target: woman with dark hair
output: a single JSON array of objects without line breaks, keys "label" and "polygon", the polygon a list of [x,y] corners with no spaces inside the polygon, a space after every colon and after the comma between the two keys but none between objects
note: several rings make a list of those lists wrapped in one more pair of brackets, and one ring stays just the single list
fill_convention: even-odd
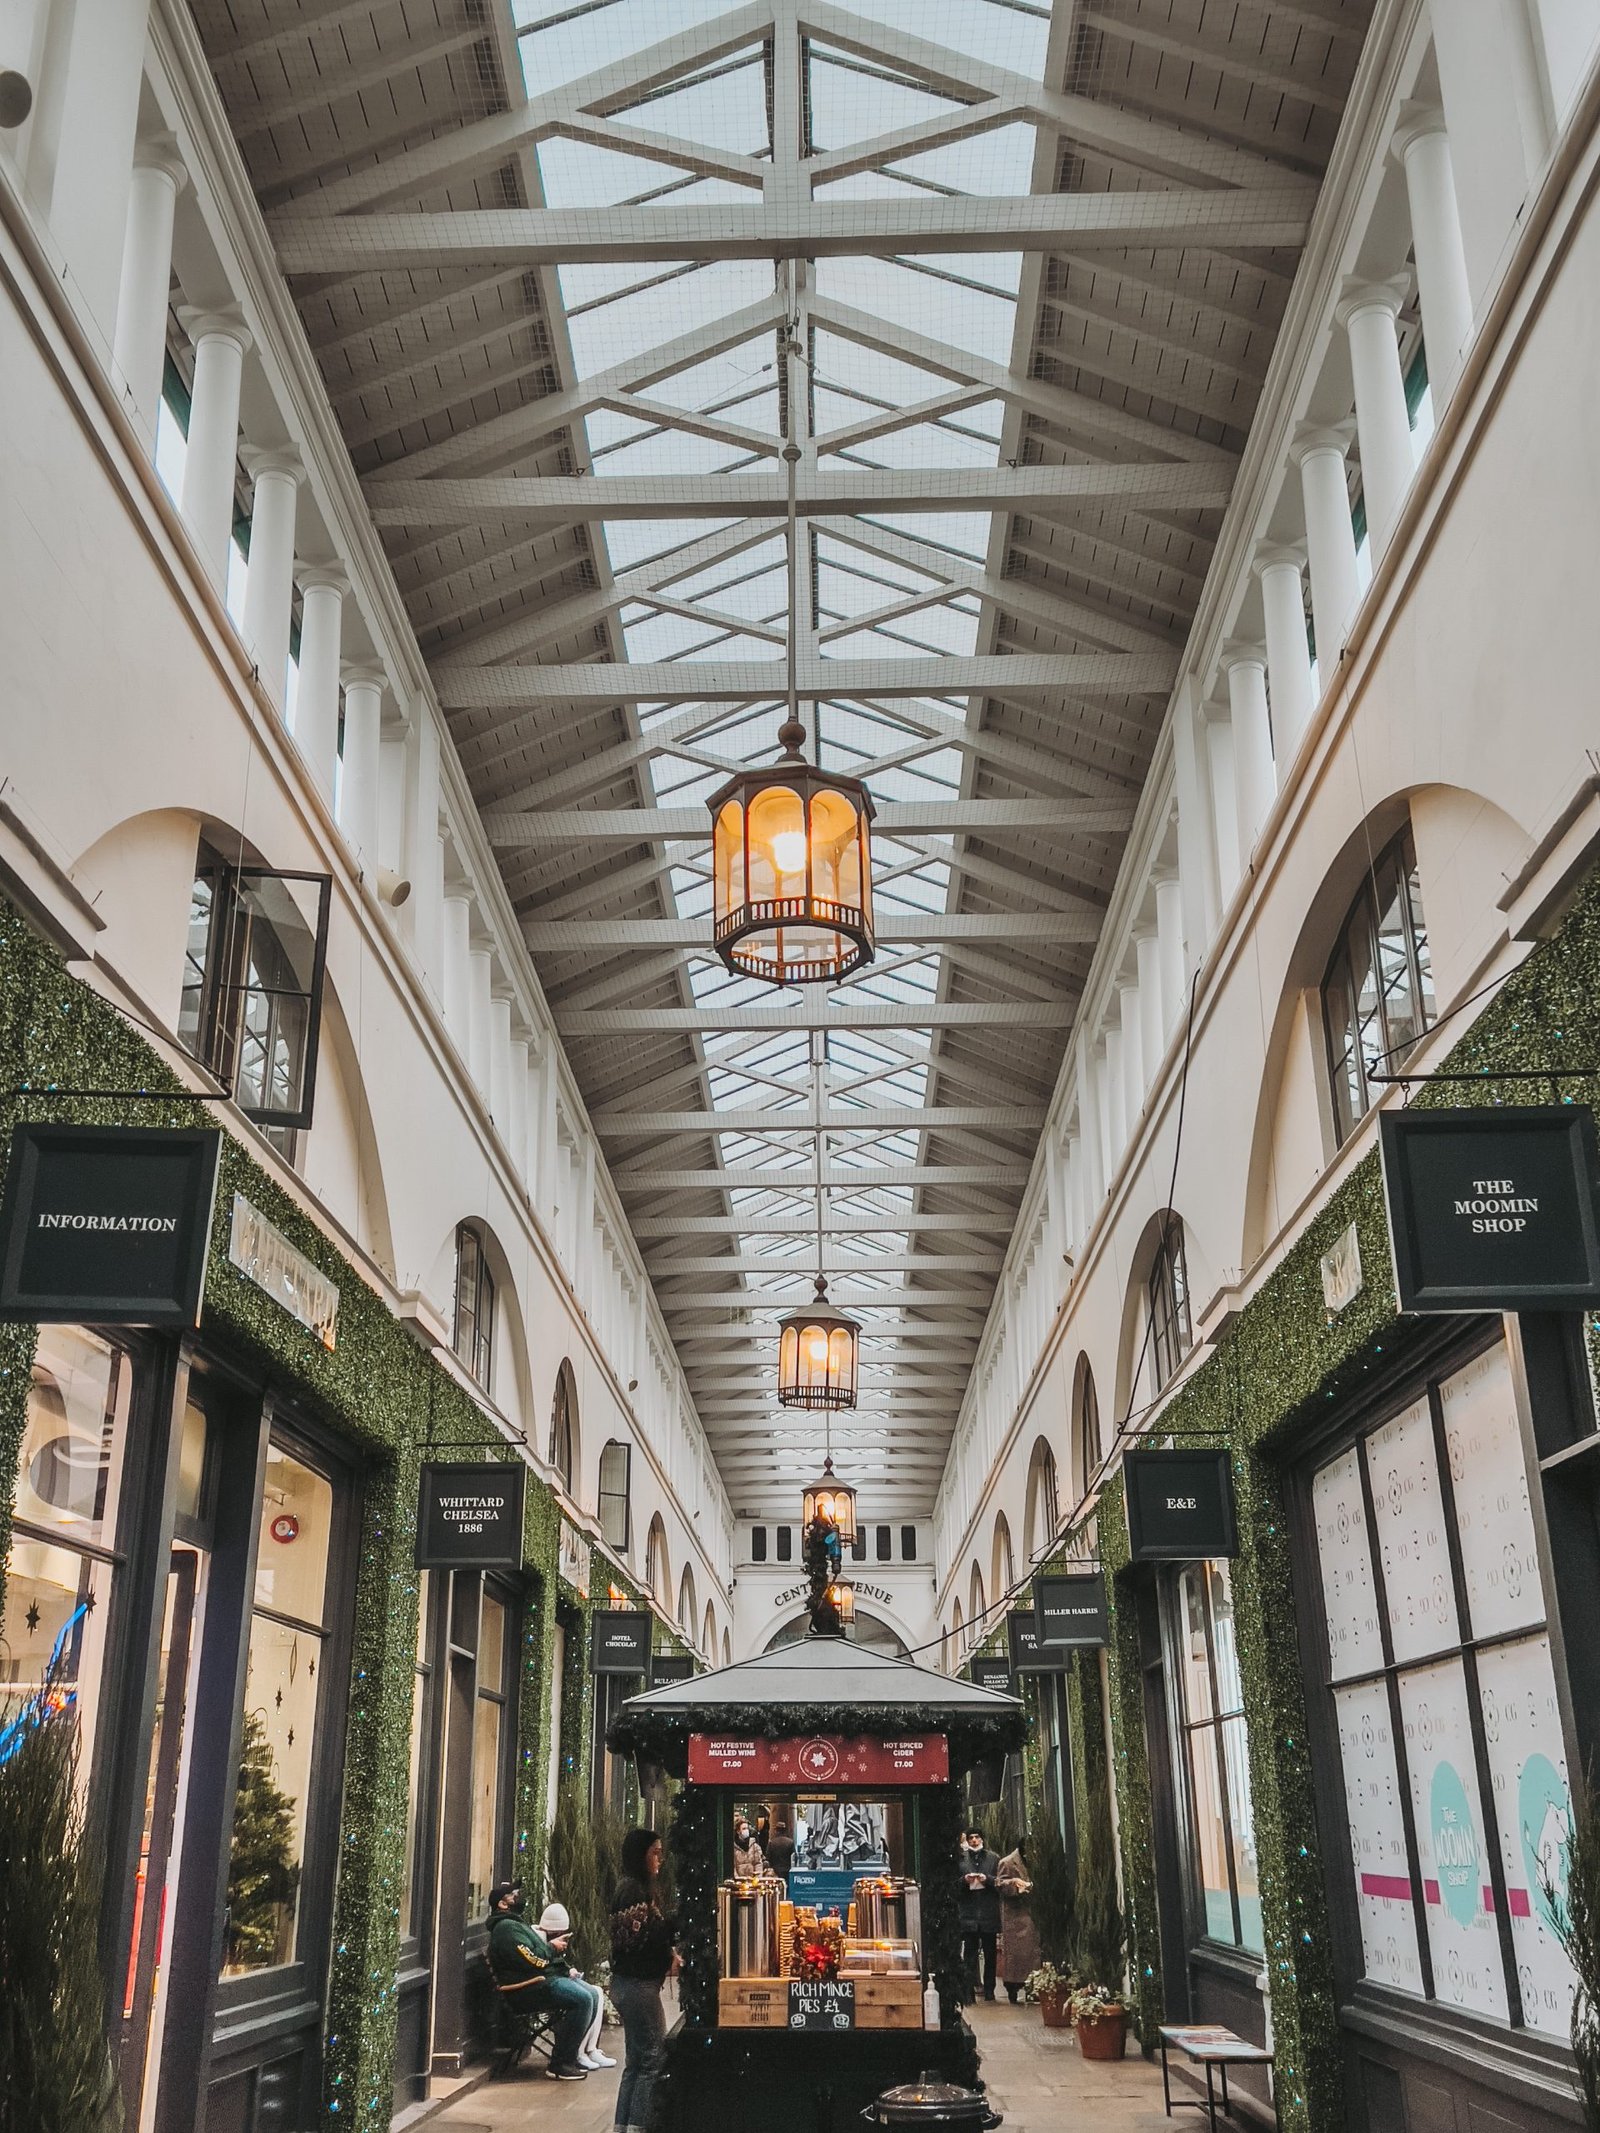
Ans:
[{"label": "woman with dark hair", "polygon": [[614,2133],[649,2133],[655,2085],[663,2064],[666,2027],[661,1991],[664,1980],[679,1967],[674,1944],[676,1920],[663,1914],[657,1895],[663,1841],[655,1831],[636,1827],[625,1834],[621,1852],[621,1876],[612,1899],[610,1996],[624,2028],[625,2057],[614,2117]]}]

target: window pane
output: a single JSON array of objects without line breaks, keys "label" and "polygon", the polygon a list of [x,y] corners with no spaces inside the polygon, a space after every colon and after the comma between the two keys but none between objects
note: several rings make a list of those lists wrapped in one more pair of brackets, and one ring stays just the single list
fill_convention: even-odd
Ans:
[{"label": "window pane", "polygon": [[1373,1981],[1421,1996],[1422,1982],[1413,1892],[1406,1849],[1402,1804],[1387,1685],[1380,1679],[1334,1693],[1365,1975]]},{"label": "window pane", "polygon": [[1566,1845],[1571,1831],[1572,1807],[1549,1641],[1543,1634],[1480,1653],[1478,1667],[1484,1727],[1524,2018],[1529,2026],[1567,2042],[1576,1977],[1551,1929],[1552,1909],[1543,1890],[1547,1880],[1560,1900],[1566,1888]]},{"label": "window pane", "polygon": [[1347,958],[1341,953],[1331,970],[1324,989],[1324,1013],[1329,1052],[1330,1077],[1337,1135],[1341,1141],[1348,1136],[1366,1108],[1360,1067],[1354,1001]]},{"label": "window pane", "polygon": [[1445,1518],[1435,1457],[1430,1408],[1424,1397],[1368,1439],[1368,1464],[1394,1656],[1400,1661],[1438,1651],[1459,1641],[1459,1634]]},{"label": "window pane", "polygon": [[1332,1677],[1334,1681],[1375,1670],[1383,1664],[1382,1639],[1357,1451],[1353,1448],[1315,1474],[1312,1493]]},{"label": "window pane", "polygon": [[331,1482],[275,1443],[269,1446],[263,1491],[262,1516],[255,1587],[255,1604],[315,1625],[323,1623],[334,1494]]},{"label": "window pane", "polygon": [[1436,1017],[1437,1008],[1431,963],[1431,944],[1427,930],[1414,854],[1410,852],[1408,838],[1406,851],[1405,890],[1420,989],[1421,1022],[1423,1027],[1430,1026]]},{"label": "window pane", "polygon": [[[912,1561],[916,1556],[916,1527],[908,1525],[901,1528],[901,1560]],[[1051,1526],[1052,1532],[1054,1522],[1052,1517]]]},{"label": "window pane", "polygon": [[16,1716],[16,1707],[39,1690],[54,1663],[57,1696],[74,1706],[78,1722],[80,1790],[87,1788],[91,1768],[104,1662],[111,1584],[110,1567],[71,1550],[18,1536],[13,1539],[7,1564],[4,1607],[0,1617],[0,1729]]},{"label": "window pane", "polygon": [[1220,1787],[1215,1729],[1208,1725],[1192,1729],[1187,1736],[1189,1752],[1201,1892],[1207,1936],[1231,1944],[1235,1941],[1232,1901],[1227,1863],[1226,1810]]},{"label": "window pane", "polygon": [[407,1823],[402,1865],[403,1876],[400,1907],[401,1938],[414,1938],[418,1934],[416,1873],[423,1749],[428,1687],[427,1645],[432,1573],[425,1569],[419,1575],[419,1597],[412,1718],[410,1732]]},{"label": "window pane", "polygon": [[1179,1580],[1182,1689],[1184,1714],[1190,1722],[1214,1717],[1211,1674],[1207,1650],[1204,1608],[1203,1565],[1193,1564],[1184,1568]]},{"label": "window pane", "polygon": [[201,1056],[205,1036],[205,986],[212,927],[217,905],[217,879],[208,872],[197,875],[192,885],[177,1033],[181,1044],[193,1055]]},{"label": "window pane", "polygon": [[179,1516],[196,1519],[202,1516],[207,1442],[207,1418],[204,1410],[194,1399],[186,1401],[180,1428],[179,1465],[175,1508]]},{"label": "window pane", "polygon": [[1386,1032],[1387,1068],[1397,1071],[1422,1030],[1412,977],[1407,941],[1409,908],[1404,881],[1397,868],[1389,864],[1381,871],[1377,931],[1378,967]]},{"label": "window pane", "polygon": [[479,1689],[502,1694],[504,1686],[507,1611],[504,1602],[485,1590],[481,1603],[477,1673]]},{"label": "window pane", "polygon": [[502,1707],[494,1698],[478,1696],[475,1714],[473,1749],[472,1812],[465,1922],[481,1921],[486,1911],[488,1891],[496,1879],[496,1849],[500,1787],[500,1752]]},{"label": "window pane", "polygon": [[1538,1624],[1544,1620],[1544,1604],[1521,1433],[1515,1407],[1509,1357],[1504,1345],[1499,1344],[1439,1386],[1472,1631],[1480,1637]]},{"label": "window pane", "polygon": [[752,1527],[751,1540],[751,1558],[753,1562],[760,1563],[767,1561],[767,1532],[765,1526]]},{"label": "window pane", "polygon": [[59,1535],[105,1548],[113,1545],[126,1439],[132,1375],[126,1354],[76,1326],[41,1325],[28,1400],[27,1426],[17,1477],[14,1517]]},{"label": "window pane", "polygon": [[1364,897],[1352,924],[1347,944],[1347,954],[1358,1071],[1362,1077],[1361,1109],[1363,1114],[1373,1096],[1369,1086],[1371,1073],[1386,1071],[1384,1056],[1386,1041],[1381,1011],[1379,979],[1372,960],[1371,907]]},{"label": "window pane", "polygon": [[1253,1805],[1248,1766],[1246,1722],[1241,1716],[1224,1720],[1221,1730],[1226,1774],[1228,1815],[1232,1834],[1240,1913],[1240,1945],[1257,1953],[1264,1953],[1264,1936],[1253,1820]]},{"label": "window pane", "polygon": [[1439,2002],[1507,2020],[1505,1981],[1494,1914],[1464,1675],[1459,1658],[1400,1675],[1399,1688],[1435,1994]]},{"label": "window pane", "polygon": [[320,1688],[321,1635],[255,1613],[251,1622],[240,1766],[231,1840],[223,1976],[233,1976],[292,1961],[295,1957],[300,1889]]},{"label": "window pane", "polygon": [[1236,1646],[1234,1613],[1229,1569],[1226,1561],[1205,1565],[1212,1616],[1212,1633],[1218,1707],[1222,1714],[1242,1712],[1243,1692]]}]

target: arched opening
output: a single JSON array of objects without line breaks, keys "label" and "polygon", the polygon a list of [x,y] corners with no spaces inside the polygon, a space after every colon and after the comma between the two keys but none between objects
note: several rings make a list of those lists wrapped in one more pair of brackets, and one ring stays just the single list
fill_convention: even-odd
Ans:
[{"label": "arched opening", "polygon": [[706,1605],[701,1649],[708,1660],[714,1663],[717,1645],[717,1638],[715,1614],[712,1603],[708,1601]]},{"label": "arched opening", "polygon": [[656,1603],[665,1611],[670,1605],[670,1569],[664,1524],[659,1514],[653,1514],[647,1533],[644,1573],[647,1590]]},{"label": "arched opening", "polygon": [[971,1567],[969,1582],[969,1620],[973,1638],[980,1641],[985,1633],[986,1604],[984,1579],[981,1567],[975,1559]]},{"label": "arched opening", "polygon": [[1163,1208],[1149,1220],[1133,1254],[1125,1303],[1119,1353],[1117,1411],[1125,1416],[1156,1401],[1179,1373],[1193,1345],[1194,1335],[1187,1229],[1179,1213]]},{"label": "arched opening", "polygon": [[692,1566],[685,1566],[680,1583],[677,1614],[679,1628],[687,1642],[692,1646],[696,1646],[698,1633],[697,1614],[697,1598]]},{"label": "arched opening", "polygon": [[1015,1564],[1009,1523],[1003,1511],[996,1515],[992,1546],[990,1589],[997,1608],[1005,1596],[1010,1593],[1016,1582]]},{"label": "arched opening", "polygon": [[721,1641],[721,1662],[723,1666],[730,1666],[732,1662],[732,1654],[731,1635],[729,1629],[725,1627],[722,1632]]},{"label": "arched opening", "polygon": [[[908,1645],[890,1624],[879,1617],[858,1607],[850,1633],[850,1640],[861,1648],[902,1659],[908,1655]],[[770,1637],[763,1650],[771,1651],[801,1642],[810,1632],[810,1615],[803,1610],[783,1623]]]},{"label": "arched opening", "polygon": [[1036,1443],[1031,1454],[1026,1487],[1024,1538],[1024,1554],[1030,1564],[1048,1549],[1058,1529],[1060,1512],[1056,1459],[1048,1441],[1041,1437]]},{"label": "arched opening", "polygon": [[1099,1404],[1094,1374],[1086,1353],[1080,1353],[1075,1367],[1072,1403],[1071,1448],[1071,1481],[1075,1502],[1080,1502],[1087,1493],[1104,1452]]},{"label": "arched opening", "polygon": [[950,1660],[952,1668],[959,1667],[963,1656],[963,1641],[964,1619],[962,1605],[959,1598],[953,1602],[950,1631]]},{"label": "arched opening", "polygon": [[622,1440],[611,1440],[603,1448],[599,1464],[598,1487],[598,1512],[603,1540],[619,1555],[626,1557],[631,1544],[631,1444]]},{"label": "arched opening", "polygon": [[575,1479],[578,1469],[579,1422],[576,1381],[570,1360],[564,1358],[558,1370],[553,1398],[548,1447],[548,1461],[565,1493],[575,1499]]}]

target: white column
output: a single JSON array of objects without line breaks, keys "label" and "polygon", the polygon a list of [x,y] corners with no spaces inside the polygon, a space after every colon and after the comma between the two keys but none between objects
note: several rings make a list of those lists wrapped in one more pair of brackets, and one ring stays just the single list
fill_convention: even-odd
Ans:
[{"label": "white column", "polygon": [[1386,548],[1412,480],[1415,460],[1395,323],[1409,284],[1404,276],[1379,284],[1349,284],[1335,314],[1347,333],[1355,391],[1357,431],[1371,557],[1375,566]]},{"label": "white column", "polygon": [[349,583],[337,567],[319,565],[305,568],[298,574],[302,593],[300,650],[293,736],[300,753],[330,805],[334,795],[339,731],[342,605]]},{"label": "white column", "polygon": [[[1081,1131],[1069,1137],[1067,1148],[1067,1167],[1069,1248],[1078,1259],[1091,1217],[1086,1169],[1085,1142]],[[1080,1129],[1082,1124],[1084,1106],[1080,1097]]]},{"label": "white column", "polygon": [[1137,974],[1124,975],[1119,984],[1120,1016],[1126,1121],[1130,1138],[1142,1110],[1148,1081],[1143,1046],[1143,1019]]},{"label": "white column", "polygon": [[1248,859],[1275,795],[1276,785],[1267,689],[1266,652],[1256,644],[1234,644],[1224,648],[1221,664],[1228,686],[1233,745],[1237,833],[1242,859]]},{"label": "white column", "polygon": [[488,1096],[491,1115],[506,1145],[514,1150],[512,1099],[512,1003],[508,997],[496,993],[490,999]]},{"label": "white column", "polygon": [[467,1047],[468,1068],[473,1080],[487,1098],[489,1091],[490,1046],[490,1024],[493,977],[492,953],[488,945],[473,943],[469,952]]},{"label": "white column", "polygon": [[1324,695],[1334,679],[1347,627],[1359,599],[1359,586],[1353,525],[1350,510],[1345,456],[1351,425],[1309,429],[1298,439],[1291,455],[1299,469],[1305,518],[1319,674]]},{"label": "white column", "polygon": [[442,996],[442,889],[438,860],[440,792],[440,746],[438,729],[426,700],[419,697],[413,704],[411,782],[407,815],[406,870],[413,882],[412,909],[412,939],[417,962],[436,993]]},{"label": "white column", "polygon": [[1108,1135],[1107,1189],[1127,1146],[1129,1127],[1126,1098],[1123,1034],[1118,1023],[1107,1023],[1104,1036],[1105,1054],[1101,1080]]},{"label": "white column", "polygon": [[1106,1045],[1103,1036],[1088,1055],[1089,1087],[1093,1125],[1094,1171],[1094,1199],[1097,1207],[1106,1199],[1118,1152],[1112,1148],[1111,1119]]},{"label": "white column", "polygon": [[173,230],[177,197],[188,177],[172,136],[161,133],[141,143],[136,151],[130,185],[116,318],[114,361],[132,417],[153,447],[163,377],[172,271]]},{"label": "white column", "polygon": [[443,1004],[447,1026],[461,1056],[467,1058],[470,985],[469,964],[471,948],[471,900],[464,885],[450,885],[444,894],[442,920]]},{"label": "white column", "polygon": [[1175,873],[1157,874],[1155,883],[1157,934],[1160,968],[1161,1015],[1164,1040],[1170,1042],[1173,1033],[1186,1013],[1189,976],[1184,950],[1183,928],[1184,916],[1181,882]]},{"label": "white column", "polygon": [[593,1312],[597,1237],[596,1196],[596,1146],[591,1134],[585,1134],[582,1152],[577,1253],[573,1270],[575,1286],[579,1289],[579,1299],[586,1311]]},{"label": "white column", "polygon": [[243,640],[255,663],[260,682],[281,713],[285,700],[291,629],[297,497],[304,470],[294,451],[280,448],[265,450],[247,447],[241,455],[254,481],[249,553],[242,621]]},{"label": "white column", "polygon": [[1532,0],[1552,124],[1557,132],[1565,123],[1575,94],[1593,59],[1596,40],[1600,32],[1600,12],[1592,0]]},{"label": "white column", "polygon": [[220,590],[226,583],[235,504],[239,442],[239,416],[243,358],[251,344],[250,334],[236,313],[200,312],[186,306],[179,315],[195,346],[190,419],[180,501],[180,507],[202,561]]},{"label": "white column", "polygon": [[385,673],[377,664],[348,664],[341,670],[344,684],[344,718],[339,783],[338,820],[346,840],[369,878],[375,877],[378,862],[381,720]]},{"label": "white column", "polygon": [[539,1082],[533,1129],[537,1143],[535,1164],[537,1204],[543,1219],[552,1236],[556,1233],[554,1210],[557,1204],[559,1169],[559,1078],[554,1039],[546,1035],[538,1069]]},{"label": "white column", "polygon": [[1529,61],[1526,38],[1515,35],[1506,0],[1433,0],[1430,10],[1440,96],[1450,136],[1454,185],[1474,313],[1480,314],[1504,263],[1528,190],[1529,166],[1522,114],[1527,95],[1518,85]]},{"label": "white column", "polygon": [[51,55],[64,74],[50,183],[48,220],[66,261],[68,276],[106,350],[113,342],[146,46],[149,0],[80,0],[67,20],[67,37]]},{"label": "white column", "polygon": [[1312,709],[1311,659],[1305,620],[1302,573],[1303,553],[1299,548],[1268,544],[1257,549],[1253,567],[1261,585],[1269,676],[1272,745],[1280,785],[1294,757]]},{"label": "white column", "polygon": [[1166,1050],[1166,1028],[1162,992],[1161,946],[1156,926],[1144,919],[1134,931],[1134,945],[1138,977],[1143,1064],[1146,1088],[1152,1083]]},{"label": "white column", "polygon": [[1473,309],[1449,141],[1443,111],[1433,106],[1415,106],[1406,115],[1394,143],[1402,161],[1408,196],[1430,387],[1436,413],[1441,410],[1453,386],[1473,327]]},{"label": "white column", "polygon": [[417,887],[408,872],[405,827],[406,796],[410,751],[410,736],[401,730],[380,735],[377,852],[378,864],[410,883],[413,898]]},{"label": "white column", "polygon": [[1050,1254],[1045,1310],[1047,1323],[1059,1299],[1063,1283],[1062,1264],[1064,1256],[1072,1249],[1074,1238],[1071,1223],[1067,1153],[1065,1142],[1059,1132],[1052,1130],[1047,1142]]},{"label": "white column", "polygon": [[1178,868],[1182,891],[1185,968],[1190,971],[1202,962],[1216,930],[1218,907],[1214,837],[1208,793],[1208,775],[1202,731],[1203,718],[1193,680],[1184,678],[1173,708],[1174,761],[1178,819]]},{"label": "white column", "polygon": [[512,1035],[508,1053],[508,1119],[506,1137],[514,1168],[527,1184],[531,1184],[531,1172],[528,1166],[529,1146],[529,1042],[525,1033]]},{"label": "white column", "polygon": [[1231,898],[1242,874],[1241,847],[1235,800],[1236,781],[1233,734],[1229,715],[1219,706],[1208,706],[1204,732],[1211,796],[1213,829],[1220,897],[1225,905]]}]

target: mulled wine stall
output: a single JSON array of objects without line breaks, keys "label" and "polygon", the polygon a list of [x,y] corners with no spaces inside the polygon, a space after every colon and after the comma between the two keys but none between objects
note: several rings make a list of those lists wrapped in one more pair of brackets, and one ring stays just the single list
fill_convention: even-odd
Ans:
[{"label": "mulled wine stall", "polygon": [[[810,1636],[741,1664],[639,1695],[622,1706],[607,1741],[680,1779],[671,1829],[682,1957],[681,2018],[669,2037],[662,2133],[714,2127],[726,2133],[840,2133],[885,2091],[928,2074],[970,2087],[977,2081],[977,2045],[961,2014],[958,1854],[965,1773],[1020,1746],[1025,1722],[1017,1699],[853,1645],[830,1608],[819,1608]],[[769,1849],[755,1854],[735,1833],[766,1828]]]}]

